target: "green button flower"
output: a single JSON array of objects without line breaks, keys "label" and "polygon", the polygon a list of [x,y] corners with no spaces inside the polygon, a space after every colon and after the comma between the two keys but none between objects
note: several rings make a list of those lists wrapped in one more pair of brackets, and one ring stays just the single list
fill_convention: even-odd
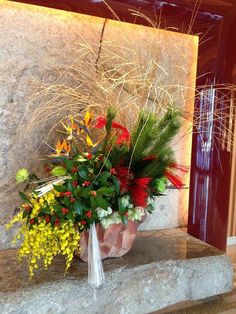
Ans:
[{"label": "green button flower", "polygon": [[27,181],[29,178],[29,173],[27,169],[26,168],[22,168],[20,169],[16,172],[15,179],[17,183],[21,183]]}]

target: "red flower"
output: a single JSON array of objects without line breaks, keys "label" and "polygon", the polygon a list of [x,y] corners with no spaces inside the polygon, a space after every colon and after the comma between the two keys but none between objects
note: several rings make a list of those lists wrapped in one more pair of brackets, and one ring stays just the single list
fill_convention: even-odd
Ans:
[{"label": "red flower", "polygon": [[[112,121],[112,128],[113,128],[118,130],[117,134],[117,140],[116,144],[119,145],[125,143],[129,143],[130,141],[130,136],[129,132],[125,127],[118,123],[114,121]],[[95,127],[100,129],[101,128],[105,127],[106,123],[107,123],[107,119],[103,117],[98,117],[96,122]],[[118,132],[120,133],[119,135]],[[120,132],[118,131],[122,131]]]},{"label": "red flower", "polygon": [[128,217],[128,212],[126,212],[125,211],[124,216]]},{"label": "red flower", "polygon": [[86,156],[86,158],[90,160],[91,158],[92,160],[93,155],[91,153],[87,153]]},{"label": "red flower", "polygon": [[184,184],[182,180],[183,175],[187,173],[188,172],[188,168],[184,166],[180,165],[176,163],[172,163],[168,168],[165,173],[165,175],[172,184],[178,189],[183,188]]},{"label": "red flower", "polygon": [[103,161],[104,157],[103,155],[99,155],[98,158],[99,161]]},{"label": "red flower", "polygon": [[146,207],[147,205],[147,199],[149,195],[148,191],[148,186],[149,184],[152,180],[153,179],[148,177],[140,178],[134,178],[134,176],[133,172],[126,167],[120,166],[116,168],[117,172],[117,179],[119,179],[121,192],[130,192],[131,194],[132,199],[136,207],[137,206]]},{"label": "red flower", "polygon": [[146,161],[151,161],[156,159],[156,156],[154,155],[150,155],[145,157],[141,160]]},{"label": "red flower", "polygon": [[59,226],[60,224],[60,219],[58,218],[56,218],[54,224],[55,226]]},{"label": "red flower", "polygon": [[74,187],[77,187],[78,185],[78,181],[73,181],[73,183],[72,183]]},{"label": "red flower", "polygon": [[25,211],[28,212],[31,210],[31,206],[29,205],[25,205],[27,206],[24,206]]},{"label": "red flower", "polygon": [[91,218],[92,214],[92,211],[90,209],[86,214],[87,219],[88,218]]},{"label": "red flower", "polygon": [[64,193],[65,196],[70,197],[72,193],[69,191],[68,191]]},{"label": "red flower", "polygon": [[84,220],[82,220],[81,223],[82,225],[86,225],[86,221]]},{"label": "red flower", "polygon": [[49,223],[51,219],[52,218],[48,215],[46,215],[45,218],[46,223]]},{"label": "red flower", "polygon": [[189,167],[186,167],[186,166],[175,163],[171,163],[169,166],[169,168],[176,169],[174,170],[179,170],[180,172],[187,173],[189,171]]},{"label": "red flower", "polygon": [[84,181],[82,185],[83,187],[87,187],[91,185],[91,182],[89,181]]},{"label": "red flower", "polygon": [[180,175],[174,174],[173,172],[169,172],[168,169],[165,173],[165,175],[168,179],[175,187],[179,189],[182,188],[183,188],[184,184],[182,181],[182,177],[178,176]]},{"label": "red flower", "polygon": [[96,197],[97,193],[96,191],[91,191],[90,194],[95,197]]},{"label": "red flower", "polygon": [[132,180],[133,174],[131,171],[129,171],[127,167],[120,166],[116,168],[117,176],[118,179],[120,183],[120,186],[121,192],[127,192],[128,190],[129,185],[131,180]]},{"label": "red flower", "polygon": [[75,198],[71,198],[70,201],[70,202],[74,203],[72,202],[75,202]]},{"label": "red flower", "polygon": [[102,117],[98,117],[96,121],[95,128],[100,128],[98,129],[105,127],[105,126],[107,122],[106,118]]},{"label": "red flower", "polygon": [[129,190],[131,193],[132,198],[135,205],[136,206],[144,207],[144,209],[147,205],[147,199],[149,195],[148,191],[148,186],[149,184],[152,180],[152,178],[146,177],[142,178],[137,178],[133,180],[131,185],[129,188]]},{"label": "red flower", "polygon": [[113,175],[117,175],[117,172],[115,168],[111,168],[110,170],[110,174]]},{"label": "red flower", "polygon": [[35,223],[35,219],[33,218],[29,220],[29,222],[31,225]]},{"label": "red flower", "polygon": [[64,192],[60,192],[60,197],[63,197],[64,196]]},{"label": "red flower", "polygon": [[66,215],[67,214],[69,210],[67,208],[63,207],[62,209],[61,207],[61,211],[63,215]]},{"label": "red flower", "polygon": [[79,169],[75,166],[73,167],[72,167],[71,171],[72,173],[76,173],[78,170]]}]

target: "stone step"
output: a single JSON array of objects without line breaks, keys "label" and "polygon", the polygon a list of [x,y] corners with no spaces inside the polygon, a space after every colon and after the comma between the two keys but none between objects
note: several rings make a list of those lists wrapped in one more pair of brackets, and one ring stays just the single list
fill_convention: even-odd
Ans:
[{"label": "stone step", "polygon": [[49,313],[82,313],[114,314],[119,313],[130,314],[146,314],[168,306],[184,300],[196,300],[227,292],[232,289],[232,280],[233,276],[231,262],[224,252],[218,250],[190,236],[186,233],[177,229],[140,232],[130,252],[123,257],[105,260],[104,264],[106,283],[100,290],[93,291],[87,283],[87,265],[76,257],[68,274],[64,277],[64,260],[58,257],[48,271],[42,271],[29,281],[26,265],[18,262],[15,249],[0,250],[0,313],[40,314]]}]

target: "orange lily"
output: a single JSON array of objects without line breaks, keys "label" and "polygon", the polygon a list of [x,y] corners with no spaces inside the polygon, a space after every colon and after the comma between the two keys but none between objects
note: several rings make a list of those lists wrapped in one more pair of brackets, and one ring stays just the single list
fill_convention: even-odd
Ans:
[{"label": "orange lily", "polygon": [[91,138],[88,133],[89,133],[88,130],[90,128],[93,116],[93,112],[87,111],[84,117],[83,121],[81,121],[81,127],[78,128],[77,134],[81,134],[84,130],[86,133],[86,141],[87,145],[91,147],[95,146]]},{"label": "orange lily", "polygon": [[90,136],[89,135],[89,131],[88,131],[91,125],[92,120],[93,116],[93,113],[89,111],[87,111],[82,121],[80,121],[79,125],[76,124],[72,116],[70,116],[70,123],[66,124],[65,124],[62,122],[61,122],[68,135],[67,140],[71,141],[73,138],[74,137],[73,134],[74,131],[77,131],[77,135],[81,135],[84,131],[86,134],[86,138],[85,138],[87,145],[91,147],[95,146]]},{"label": "orange lily", "polygon": [[69,134],[67,138],[68,140],[72,140],[73,138],[73,131],[75,131],[78,127],[75,123],[73,118],[74,117],[70,116],[70,125],[68,124],[66,125],[62,122],[61,122],[67,133]]},{"label": "orange lily", "polygon": [[64,139],[63,140],[59,140],[56,145],[55,151],[56,152],[50,155],[52,157],[64,156],[68,156],[70,152],[71,148],[71,147],[70,143],[66,143],[68,142]]},{"label": "orange lily", "polygon": [[87,111],[86,113],[83,121],[85,126],[88,128],[90,127],[93,117],[93,112],[91,112]]}]

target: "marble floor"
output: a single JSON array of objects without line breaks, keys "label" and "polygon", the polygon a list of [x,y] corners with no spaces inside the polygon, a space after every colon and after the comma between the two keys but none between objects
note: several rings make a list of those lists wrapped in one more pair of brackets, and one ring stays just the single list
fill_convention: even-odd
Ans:
[{"label": "marble floor", "polygon": [[151,314],[236,314],[236,245],[232,245],[227,248],[227,254],[230,258],[232,262],[234,271],[234,286],[233,290],[229,293],[224,294],[219,296],[216,296],[202,300],[197,301],[193,301],[181,302],[177,304],[161,310],[157,311]]}]

